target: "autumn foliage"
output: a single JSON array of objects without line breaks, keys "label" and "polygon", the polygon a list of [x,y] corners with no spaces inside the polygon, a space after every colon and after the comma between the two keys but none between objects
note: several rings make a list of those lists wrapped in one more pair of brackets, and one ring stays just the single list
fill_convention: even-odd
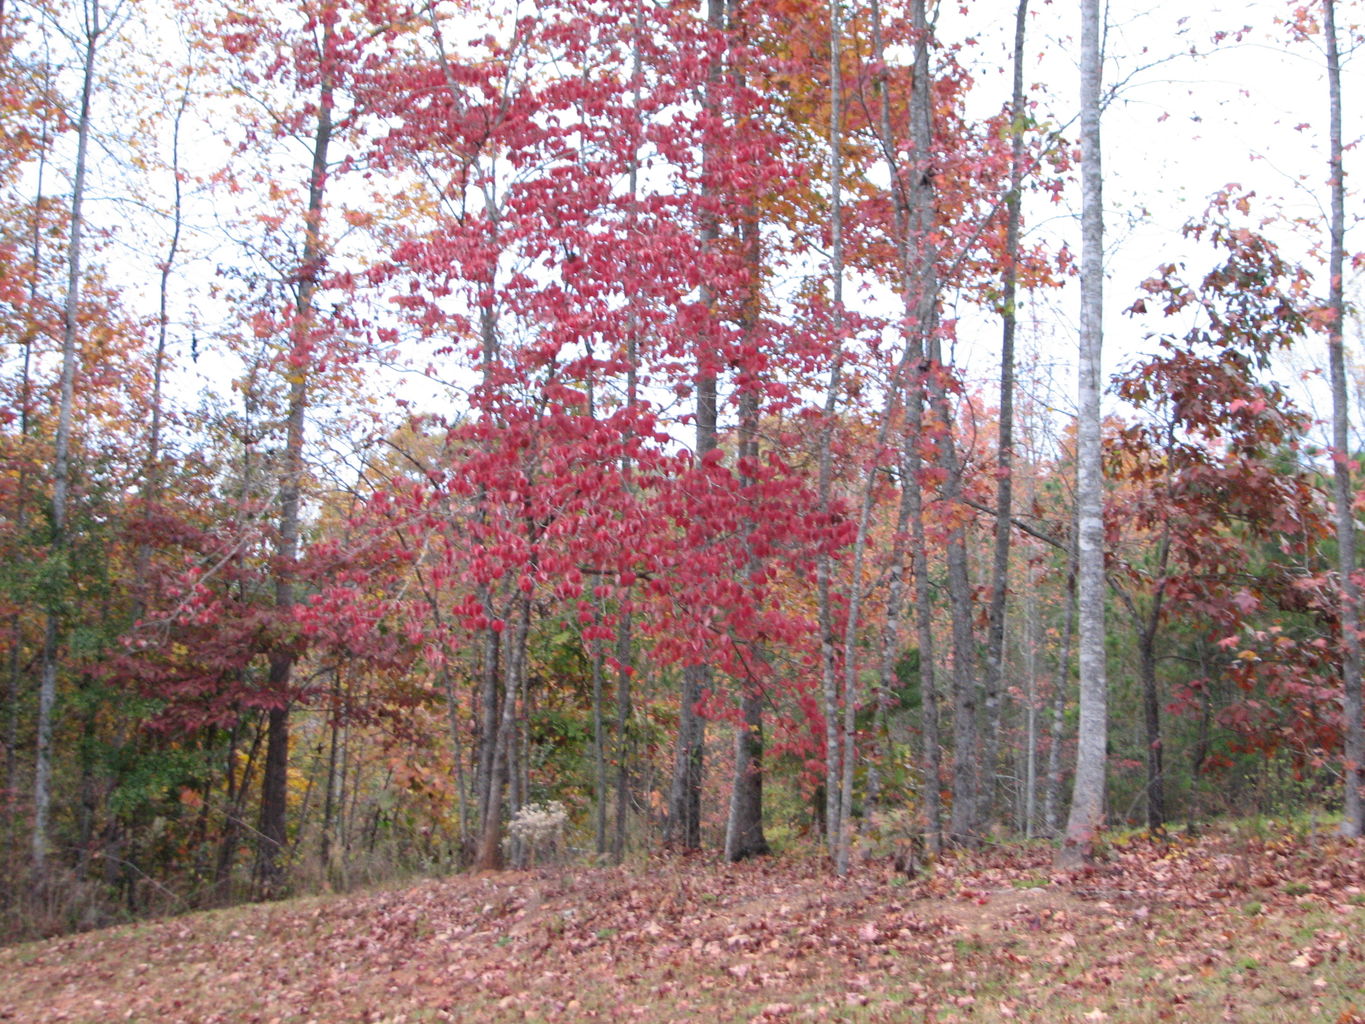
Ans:
[{"label": "autumn foliage", "polygon": [[[973,848],[1005,832],[1055,836],[1074,754],[1074,420],[1052,396],[1038,316],[1074,275],[1071,241],[1009,224],[1044,222],[1075,191],[1074,139],[1045,116],[1042,83],[1014,110],[975,38],[942,38],[918,2],[842,5],[781,0],[483,5],[458,1],[133,4],[37,1],[0,6],[0,619],[5,711],[0,934],[56,931],[161,911],[465,867],[526,866],[538,849],[507,823],[530,806],[562,808],[555,857],[615,861],[663,846],[725,850],[734,859],[825,844],[839,872],[918,843]],[[1111,827],[1307,806],[1334,809],[1343,775],[1342,637],[1326,474],[1351,453],[1324,451],[1281,366],[1324,326],[1320,279],[1291,260],[1252,196],[1230,187],[1184,235],[1189,254],[1126,284],[1136,342],[1112,380],[1105,440]],[[1034,349],[1009,370],[1009,423],[989,372],[958,357],[1005,321]],[[86,128],[102,141],[99,187],[114,198],[78,232],[71,155]],[[85,129],[69,113],[81,60],[94,90]],[[52,755],[52,791],[34,783],[46,750]],[[63,398],[62,339],[76,340]]]}]

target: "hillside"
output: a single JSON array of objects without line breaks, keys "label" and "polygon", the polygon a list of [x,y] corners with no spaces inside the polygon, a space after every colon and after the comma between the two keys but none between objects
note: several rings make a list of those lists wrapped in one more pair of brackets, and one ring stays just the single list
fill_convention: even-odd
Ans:
[{"label": "hillside", "polygon": [[572,870],[457,877],[360,895],[307,899],[193,915],[0,950],[0,1020],[31,1022],[338,1022],[535,1021],[1014,1021],[1365,1021],[1365,872],[1358,845],[1249,831],[1159,845],[1143,840],[1113,847],[1108,861],[1080,876],[1051,875],[1046,848],[1006,848],[940,863],[931,874],[910,883],[879,865],[865,865],[848,880],[834,880],[813,860],[771,860],[730,867],[693,859],[665,859],[625,870]]}]

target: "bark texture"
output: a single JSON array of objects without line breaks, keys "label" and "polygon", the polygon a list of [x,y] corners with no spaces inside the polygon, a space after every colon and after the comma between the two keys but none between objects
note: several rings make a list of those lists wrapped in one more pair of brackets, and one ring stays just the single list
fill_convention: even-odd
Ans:
[{"label": "bark texture", "polygon": [[1058,861],[1069,867],[1092,857],[1095,839],[1104,822],[1107,733],[1107,694],[1105,652],[1105,588],[1102,472],[1100,443],[1103,249],[1102,182],[1100,130],[1101,55],[1099,0],[1082,0],[1081,112],[1082,194],[1081,319],[1079,353],[1077,467],[1078,541],[1078,640],[1080,700],[1077,760],[1069,818]]}]

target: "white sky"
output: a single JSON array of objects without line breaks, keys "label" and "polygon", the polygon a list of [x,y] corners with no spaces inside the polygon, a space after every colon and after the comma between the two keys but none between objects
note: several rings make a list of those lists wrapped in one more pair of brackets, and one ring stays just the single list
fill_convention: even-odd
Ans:
[{"label": "white sky", "polygon": [[[1323,54],[1310,43],[1294,43],[1274,18],[1290,10],[1288,1],[1206,5],[1172,0],[1116,0],[1108,5],[1105,87],[1123,83],[1103,117],[1107,268],[1105,342],[1106,365],[1111,371],[1152,346],[1143,336],[1151,328],[1122,314],[1137,296],[1137,285],[1161,263],[1190,259],[1192,272],[1213,250],[1182,239],[1180,227],[1203,214],[1211,193],[1233,182],[1257,193],[1252,216],[1321,217],[1326,206],[1328,101]],[[1075,39],[1079,30],[1079,5],[1073,0],[1030,0],[1029,50],[1033,61],[1025,76],[1044,83],[1051,92],[1038,95],[1041,116],[1062,124],[1074,117],[1079,89]],[[1014,0],[978,0],[962,15],[956,3],[943,3],[939,34],[949,40],[976,33],[983,41],[980,103],[994,106],[1008,97]],[[1079,300],[1066,292],[1040,297],[1040,318],[1052,325],[1042,356],[1071,366]],[[1365,132],[1365,63],[1343,52],[1344,136],[1348,146]],[[959,356],[985,378],[994,377],[998,327],[964,327]],[[1076,209],[1042,210],[1031,210],[1031,229],[1077,244]],[[1291,258],[1307,259],[1308,241],[1285,223],[1264,228]],[[1346,48],[1344,25],[1365,19],[1359,2],[1338,4],[1339,33]],[[1350,232],[1359,192],[1348,200],[1348,252],[1362,247],[1361,231]],[[1246,24],[1253,28],[1240,42],[1212,43],[1216,31],[1235,31]],[[1360,180],[1360,154],[1347,152],[1347,187]],[[1310,339],[1303,363],[1319,363],[1317,339]],[[1304,393],[1305,405],[1320,396]],[[1062,394],[1075,394],[1069,381]]]}]

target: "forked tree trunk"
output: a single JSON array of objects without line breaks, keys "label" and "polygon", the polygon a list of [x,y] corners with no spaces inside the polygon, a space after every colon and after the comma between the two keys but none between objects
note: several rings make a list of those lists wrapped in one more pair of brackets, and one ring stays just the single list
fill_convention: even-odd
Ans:
[{"label": "forked tree trunk", "polygon": [[481,870],[499,870],[503,865],[502,841],[503,835],[502,816],[504,795],[509,781],[515,780],[517,769],[516,711],[525,665],[526,646],[529,635],[532,603],[528,593],[518,598],[515,604],[516,619],[511,626],[502,691],[502,700],[494,744],[487,806],[482,820],[479,845],[476,855],[476,866]]},{"label": "forked tree trunk", "polygon": [[[57,433],[54,440],[49,557],[58,567],[65,562],[69,541],[67,527],[69,491],[71,484],[71,445],[78,352],[79,309],[83,271],[84,207],[88,153],[92,127],[91,106],[96,77],[96,59],[102,36],[109,27],[100,0],[87,0],[80,109],[77,125],[77,148],[70,213],[70,232],[67,255],[68,273],[64,305]],[[61,611],[59,597],[47,609],[41,658],[34,783],[33,864],[39,876],[46,870],[51,803],[52,747],[56,698]],[[59,573],[64,579],[69,570]]]}]

